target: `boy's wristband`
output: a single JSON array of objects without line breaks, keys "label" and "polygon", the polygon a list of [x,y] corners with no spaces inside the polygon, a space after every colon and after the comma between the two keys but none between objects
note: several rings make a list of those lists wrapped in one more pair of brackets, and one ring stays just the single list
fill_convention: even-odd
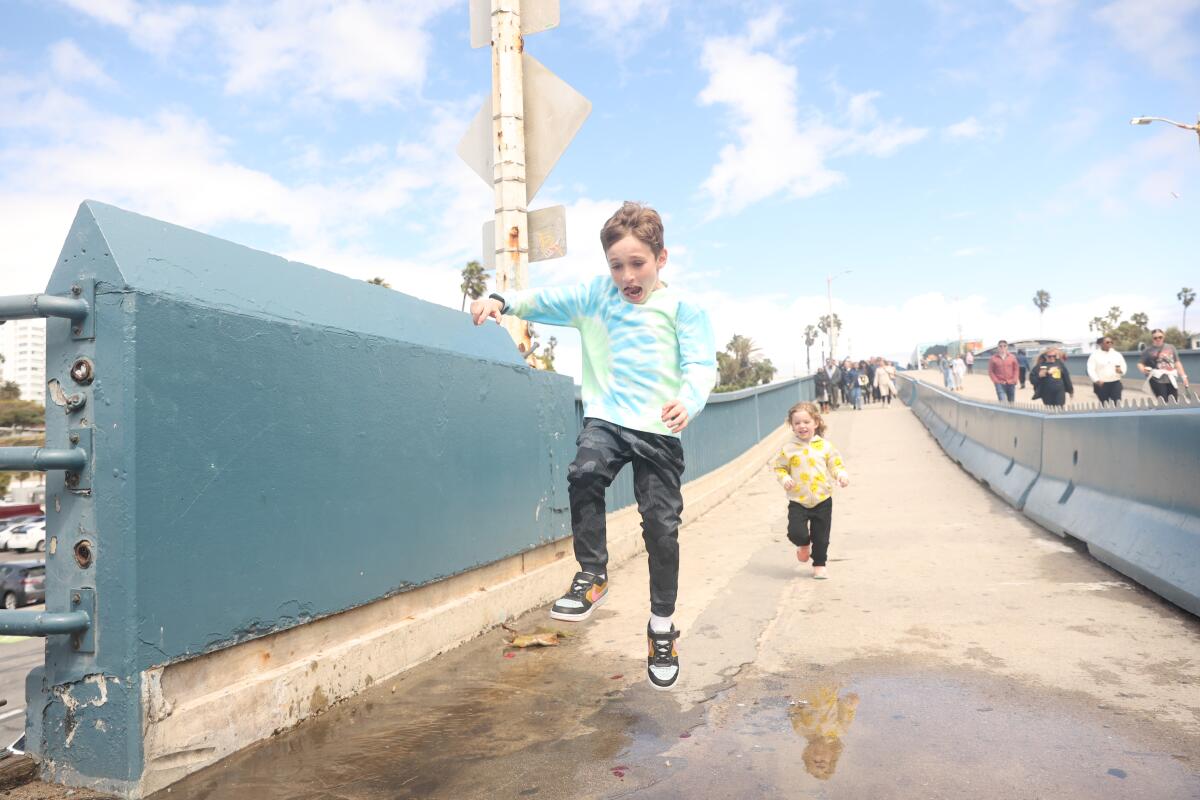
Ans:
[{"label": "boy's wristband", "polygon": [[498,301],[501,305],[501,309],[502,313],[507,306],[507,302],[504,297],[496,293],[492,293],[488,295],[489,299],[493,299]]}]

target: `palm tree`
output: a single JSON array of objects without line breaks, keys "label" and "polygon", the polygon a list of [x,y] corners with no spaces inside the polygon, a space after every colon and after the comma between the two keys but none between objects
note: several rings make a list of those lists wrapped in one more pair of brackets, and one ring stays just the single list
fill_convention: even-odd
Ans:
[{"label": "palm tree", "polygon": [[1051,297],[1047,291],[1040,289],[1036,292],[1032,302],[1039,308],[1039,336],[1042,332],[1042,321],[1044,317],[1044,312],[1050,303]]},{"label": "palm tree", "polygon": [[473,300],[480,299],[486,290],[487,273],[479,262],[473,260],[468,262],[461,273],[462,281],[460,288],[463,293],[461,310],[465,310],[466,301],[468,296]]},{"label": "palm tree", "polygon": [[1186,315],[1188,307],[1194,302],[1196,295],[1194,290],[1189,287],[1183,287],[1177,295],[1177,299],[1179,299],[1183,306],[1183,321],[1181,329],[1186,336],[1187,332],[1186,323]]},{"label": "palm tree", "polygon": [[806,374],[812,374],[810,354],[811,347],[816,341],[820,331],[814,326],[810,324],[804,330],[804,337],[806,348]]}]

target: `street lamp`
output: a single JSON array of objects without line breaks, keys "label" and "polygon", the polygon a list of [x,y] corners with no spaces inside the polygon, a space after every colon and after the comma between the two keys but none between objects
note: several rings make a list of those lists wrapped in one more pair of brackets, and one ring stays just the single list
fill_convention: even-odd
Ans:
[{"label": "street lamp", "polygon": [[833,279],[854,272],[848,269],[833,275],[827,276],[827,296],[830,351],[830,357],[836,361],[836,350],[837,328],[834,324],[831,287]]},{"label": "street lamp", "polygon": [[1130,120],[1130,124],[1135,125],[1148,125],[1153,121],[1160,121],[1177,127],[1186,130],[1190,130],[1197,133],[1198,143],[1200,145],[1200,114],[1197,114],[1197,124],[1187,124],[1160,117],[1135,117]]}]

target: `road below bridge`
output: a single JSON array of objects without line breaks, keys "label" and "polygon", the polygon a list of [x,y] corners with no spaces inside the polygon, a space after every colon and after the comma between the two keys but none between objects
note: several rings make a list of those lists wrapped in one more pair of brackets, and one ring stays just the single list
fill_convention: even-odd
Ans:
[{"label": "road below bridge", "polygon": [[[897,405],[833,413],[828,435],[846,454],[854,483],[836,496],[829,581],[815,581],[784,538],[786,501],[766,468],[726,501],[682,531],[680,627],[684,675],[676,692],[652,692],[644,678],[647,597],[645,556],[613,569],[610,599],[560,647],[511,651],[494,630],[306,723],[176,784],[168,796],[178,798],[602,798],[1200,798],[1200,656],[1197,620],[1100,564],[1078,547],[1031,524],[946,458],[909,410]],[[523,631],[550,624],[543,607],[514,622]]]}]

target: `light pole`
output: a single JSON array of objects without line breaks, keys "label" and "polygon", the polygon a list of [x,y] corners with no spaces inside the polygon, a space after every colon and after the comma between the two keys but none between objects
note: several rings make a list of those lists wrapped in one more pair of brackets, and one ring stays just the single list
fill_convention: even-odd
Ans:
[{"label": "light pole", "polygon": [[1148,125],[1153,121],[1160,121],[1177,127],[1186,130],[1191,130],[1197,134],[1198,144],[1200,144],[1200,114],[1197,114],[1197,124],[1187,124],[1160,117],[1135,117],[1130,120],[1131,125]]},{"label": "light pole", "polygon": [[845,270],[834,275],[827,275],[827,282],[828,329],[830,348],[830,358],[836,360],[836,343],[838,330],[834,323],[834,319],[832,301],[832,292],[831,288],[833,279],[848,274],[852,273],[853,270]]}]

